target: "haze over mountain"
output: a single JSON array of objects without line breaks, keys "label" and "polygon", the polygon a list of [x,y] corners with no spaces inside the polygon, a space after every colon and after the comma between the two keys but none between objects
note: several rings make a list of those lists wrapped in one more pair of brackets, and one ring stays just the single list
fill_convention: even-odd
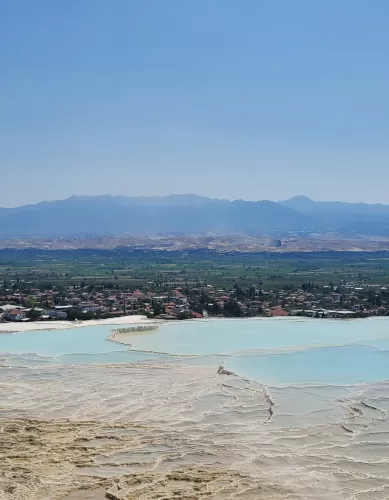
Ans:
[{"label": "haze over mountain", "polygon": [[377,204],[355,203],[319,201],[314,201],[305,196],[296,196],[288,200],[279,203],[283,206],[295,210],[309,217],[314,220],[318,227],[333,228],[341,232],[347,232],[351,231],[358,232],[362,234],[383,235],[389,235],[389,205]]},{"label": "haze over mountain", "polygon": [[306,196],[299,195],[288,200],[279,202],[282,205],[293,209],[310,216],[330,216],[349,215],[354,216],[359,215],[363,216],[368,214],[376,216],[385,215],[389,215],[389,205],[377,204],[356,203],[333,201],[314,201]]},{"label": "haze over mountain", "polygon": [[0,234],[7,236],[75,234],[97,233],[102,234],[120,234],[129,233],[136,234],[179,233],[188,234],[192,233],[215,232],[222,233],[251,232],[278,227],[287,229],[303,227],[310,218],[292,209],[270,201],[251,202],[240,200],[235,201],[219,200],[193,195],[175,195],[164,197],[131,197],[106,195],[95,197],[72,197],[65,200],[46,202],[9,209],[0,209]]},{"label": "haze over mountain", "polygon": [[328,202],[316,202],[304,196],[298,196],[282,202],[265,201],[223,200],[189,194],[160,197],[133,197],[105,195],[101,196],[74,196],[64,200],[42,202],[34,205],[0,209],[0,235],[4,237],[21,236],[55,236],[95,234],[150,234],[173,233],[189,234],[200,233],[217,233],[232,234],[236,233],[257,234],[267,231],[278,231],[282,232],[295,231],[336,231],[345,233],[379,235],[389,235],[389,206],[358,203]]}]

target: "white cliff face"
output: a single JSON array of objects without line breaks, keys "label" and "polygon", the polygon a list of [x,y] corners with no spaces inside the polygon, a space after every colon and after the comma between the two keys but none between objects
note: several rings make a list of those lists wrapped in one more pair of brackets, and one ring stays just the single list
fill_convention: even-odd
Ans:
[{"label": "white cliff face", "polygon": [[[1,335],[0,400],[0,457],[0,499],[61,499],[71,489],[103,487],[119,499],[147,499],[163,494],[163,487],[184,497],[224,500],[227,496],[265,500],[281,498],[315,500],[384,498],[389,490],[389,392],[387,319],[349,322],[269,320],[215,321],[177,323],[161,327],[156,331],[129,332],[135,347],[161,347],[175,354],[129,350],[128,346],[106,340],[112,326]],[[40,354],[15,354],[15,347],[31,353],[34,347],[43,350]]]},{"label": "white cliff face", "polygon": [[[342,387],[315,386],[305,387],[269,387],[231,375],[217,374],[218,366],[187,366],[179,359],[155,363],[145,362],[121,365],[53,366],[34,368],[13,367],[3,370],[0,396],[2,403],[2,427],[16,423],[15,418],[49,420],[54,439],[62,440],[66,433],[63,428],[55,430],[56,423],[68,419],[72,435],[88,438],[87,448],[93,445],[94,449],[76,458],[83,466],[62,480],[52,482],[64,489],[79,482],[78,475],[103,478],[113,488],[115,477],[127,488],[124,474],[139,474],[140,484],[148,476],[162,481],[168,474],[179,471],[185,475],[191,469],[193,478],[201,485],[207,474],[217,474],[214,496],[207,497],[202,487],[194,498],[222,498],[221,485],[228,484],[232,494],[246,488],[253,492],[251,498],[304,498],[309,499],[350,498],[354,495],[374,495],[378,488],[389,488],[388,447],[389,428],[387,414],[389,410],[388,383]],[[13,446],[21,448],[25,442],[22,431]],[[54,453],[42,443],[34,453]],[[259,485],[265,484],[267,496],[260,496]],[[1,453],[5,459],[11,451],[3,446]],[[97,484],[88,478],[88,487]],[[70,449],[65,454],[69,462]],[[32,427],[24,420],[23,426]],[[39,431],[29,431],[37,436]]]}]

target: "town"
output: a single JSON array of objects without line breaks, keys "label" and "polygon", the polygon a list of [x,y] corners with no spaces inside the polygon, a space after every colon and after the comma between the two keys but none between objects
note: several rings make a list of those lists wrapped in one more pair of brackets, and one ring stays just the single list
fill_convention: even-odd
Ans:
[{"label": "town", "polygon": [[305,282],[298,286],[286,285],[281,288],[266,290],[254,285],[243,287],[237,284],[230,289],[222,289],[201,281],[193,285],[175,287],[168,283],[161,283],[158,287],[152,282],[136,288],[112,284],[74,284],[70,286],[43,284],[36,288],[21,280],[13,282],[3,281],[0,290],[0,302],[1,322],[52,320],[81,320],[118,317],[127,315],[140,314],[164,320],[179,320],[212,317],[256,317],[307,316],[317,318],[340,318],[363,317],[374,315],[389,315],[389,292],[387,287],[375,284],[350,282],[338,284],[316,285],[312,281]]}]

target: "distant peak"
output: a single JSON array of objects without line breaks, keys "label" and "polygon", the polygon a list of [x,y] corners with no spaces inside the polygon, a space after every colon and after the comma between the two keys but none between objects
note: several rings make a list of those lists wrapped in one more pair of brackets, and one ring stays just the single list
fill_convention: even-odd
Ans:
[{"label": "distant peak", "polygon": [[74,195],[66,199],[69,200],[85,200],[112,199],[114,198],[113,195],[108,194],[105,194],[101,195]]},{"label": "distant peak", "polygon": [[297,195],[286,201],[292,201],[309,202],[314,203],[314,201],[312,199],[305,195]]},{"label": "distant peak", "polygon": [[193,193],[189,193],[187,194],[173,194],[165,196],[162,198],[179,199],[188,199],[186,200],[195,199],[195,200],[202,199],[209,199],[203,196]]}]

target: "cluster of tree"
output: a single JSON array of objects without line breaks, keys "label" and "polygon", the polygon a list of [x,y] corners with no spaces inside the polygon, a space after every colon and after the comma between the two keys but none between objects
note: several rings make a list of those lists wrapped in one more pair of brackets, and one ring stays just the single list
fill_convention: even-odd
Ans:
[{"label": "cluster of tree", "polygon": [[230,299],[229,301],[224,304],[223,311],[224,315],[228,317],[240,317],[243,315],[241,306],[240,305],[237,301],[238,300]]},{"label": "cluster of tree", "polygon": [[163,302],[156,300],[152,300],[152,301],[151,305],[153,310],[154,316],[159,316],[157,315],[165,314],[165,308]]},{"label": "cluster of tree", "polygon": [[380,294],[378,294],[373,290],[369,290],[367,296],[368,303],[369,303],[374,307],[380,307],[382,304],[381,298]]}]

